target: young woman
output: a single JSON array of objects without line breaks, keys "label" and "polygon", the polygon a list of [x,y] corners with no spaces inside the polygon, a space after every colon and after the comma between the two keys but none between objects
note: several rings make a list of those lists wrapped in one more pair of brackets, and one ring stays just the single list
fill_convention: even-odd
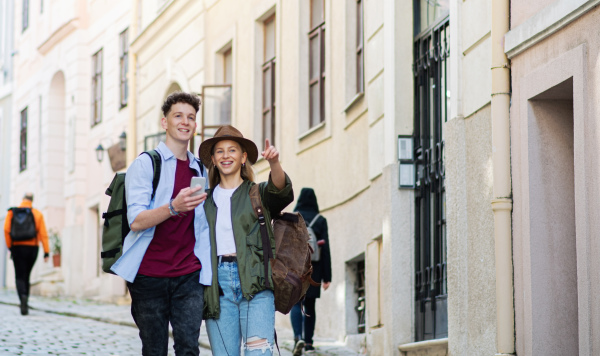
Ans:
[{"label": "young woman", "polygon": [[[199,148],[199,157],[208,168],[210,189],[204,207],[210,231],[213,274],[212,285],[205,289],[204,315],[213,355],[239,355],[243,345],[244,355],[273,355],[275,311],[273,291],[264,286],[267,277],[272,287],[271,271],[265,276],[263,260],[263,249],[258,220],[253,209],[249,195],[250,187],[255,184],[251,165],[258,159],[258,149],[253,142],[245,138],[237,129],[229,125],[219,128],[214,137],[204,141]],[[277,214],[293,201],[293,192],[291,182],[280,166],[278,150],[266,140],[262,156],[269,163],[271,170],[269,181],[260,183],[260,192],[266,220],[270,221],[272,215]],[[275,243],[271,226],[267,224],[272,248],[275,255]]]}]

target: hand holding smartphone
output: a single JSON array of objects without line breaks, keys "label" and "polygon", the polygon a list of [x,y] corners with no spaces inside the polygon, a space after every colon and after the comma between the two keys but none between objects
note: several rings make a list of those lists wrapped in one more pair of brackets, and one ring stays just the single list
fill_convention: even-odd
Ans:
[{"label": "hand holding smartphone", "polygon": [[204,177],[192,177],[190,185],[190,188],[195,188],[199,186],[203,188],[198,191],[190,195],[193,196],[198,196],[204,193],[205,193],[205,188],[206,178]]}]

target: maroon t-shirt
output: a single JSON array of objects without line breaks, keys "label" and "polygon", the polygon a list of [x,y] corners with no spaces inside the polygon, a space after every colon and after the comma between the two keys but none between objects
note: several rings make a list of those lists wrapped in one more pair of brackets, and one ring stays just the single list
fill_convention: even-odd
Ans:
[{"label": "maroon t-shirt", "polygon": [[[155,277],[176,277],[184,275],[200,270],[201,266],[200,262],[194,253],[194,246],[196,241],[194,227],[194,209],[177,216],[173,216],[156,226],[154,236],[142,260],[138,273],[146,276]],[[195,175],[195,171],[189,167],[189,159],[184,161],[177,159],[177,164],[172,198],[175,198],[181,189],[189,187],[191,179]]]}]

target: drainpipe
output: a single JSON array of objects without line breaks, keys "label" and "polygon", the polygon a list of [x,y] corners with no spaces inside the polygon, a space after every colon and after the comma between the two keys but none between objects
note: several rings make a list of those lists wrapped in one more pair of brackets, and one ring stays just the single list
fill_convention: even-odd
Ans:
[{"label": "drainpipe", "polygon": [[[128,73],[127,75],[129,83],[128,113],[129,113],[127,140],[126,161],[126,165],[129,166],[135,159],[137,155],[137,125],[136,114],[137,108],[136,101],[137,97],[136,82],[137,54],[130,49],[129,54]],[[137,36],[138,22],[138,0],[131,0],[132,4],[131,19],[129,34],[130,44]]]},{"label": "drainpipe", "polygon": [[493,199],[491,203],[494,217],[495,252],[497,317],[497,356],[515,355],[515,327],[514,314],[513,281],[511,217],[512,209],[510,165],[510,130],[509,119],[510,97],[510,72],[508,59],[504,52],[504,36],[509,30],[509,19],[510,5],[509,0],[492,0],[492,27],[491,31],[492,51],[492,95],[491,99],[492,117],[492,153],[493,175]]}]

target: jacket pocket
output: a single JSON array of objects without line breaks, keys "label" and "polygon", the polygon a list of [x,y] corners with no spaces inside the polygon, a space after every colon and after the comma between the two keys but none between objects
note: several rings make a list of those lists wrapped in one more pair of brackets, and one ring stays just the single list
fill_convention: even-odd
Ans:
[{"label": "jacket pocket", "polygon": [[254,249],[263,250],[262,237],[260,230],[260,226],[258,222],[253,226],[253,227],[251,231],[246,237],[246,242],[247,246],[250,246],[256,248]]}]

